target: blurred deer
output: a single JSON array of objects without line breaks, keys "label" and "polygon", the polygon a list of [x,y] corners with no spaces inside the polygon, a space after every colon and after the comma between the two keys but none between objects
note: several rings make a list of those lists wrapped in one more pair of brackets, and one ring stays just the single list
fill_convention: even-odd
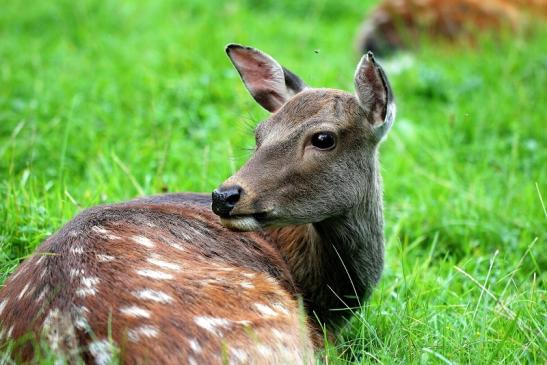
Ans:
[{"label": "blurred deer", "polygon": [[255,101],[273,114],[256,128],[256,150],[248,162],[210,195],[184,193],[142,198],[123,203],[101,206],[84,211],[40,245],[35,253],[21,264],[0,293],[0,330],[3,339],[14,342],[12,356],[18,361],[31,359],[41,338],[65,360],[105,364],[118,357],[125,363],[219,364],[224,363],[281,364],[313,363],[314,348],[321,344],[323,323],[332,332],[352,313],[345,309],[358,306],[369,294],[381,276],[384,260],[382,194],[377,147],[392,125],[395,115],[395,104],[387,78],[371,53],[363,56],[355,73],[355,95],[340,90],[311,88],[269,56],[253,48],[232,44],[225,49]]},{"label": "blurred deer", "polygon": [[513,32],[521,30],[531,16],[545,20],[547,16],[547,0],[383,0],[368,16],[361,26],[357,39],[357,49],[362,53],[371,50],[380,55],[385,55],[397,49],[410,48],[418,44],[423,37],[447,41],[474,43],[481,31],[499,32],[505,28]]}]

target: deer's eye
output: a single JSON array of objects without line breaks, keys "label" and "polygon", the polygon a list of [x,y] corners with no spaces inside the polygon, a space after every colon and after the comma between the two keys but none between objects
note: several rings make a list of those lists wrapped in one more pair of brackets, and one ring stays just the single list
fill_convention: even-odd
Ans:
[{"label": "deer's eye", "polygon": [[336,140],[334,134],[330,132],[321,132],[314,134],[312,137],[311,142],[313,146],[322,150],[329,150],[335,147],[336,143]]}]

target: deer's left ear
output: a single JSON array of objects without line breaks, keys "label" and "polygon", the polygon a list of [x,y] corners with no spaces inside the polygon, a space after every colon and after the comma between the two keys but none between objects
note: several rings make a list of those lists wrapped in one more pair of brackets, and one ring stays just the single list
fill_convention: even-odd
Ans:
[{"label": "deer's left ear", "polygon": [[254,48],[234,44],[230,44],[226,47],[226,51],[230,59],[239,73],[246,87],[257,102],[268,111],[273,112],[277,111],[283,104],[296,94],[306,88],[305,83],[297,76],[283,67],[274,59],[270,56]]},{"label": "deer's left ear", "polygon": [[377,64],[372,52],[367,52],[362,58],[357,67],[355,74],[355,85],[357,97],[361,108],[365,111],[368,121],[372,126],[375,135],[379,141],[385,136],[391,127],[395,118],[396,111],[396,107],[392,90],[388,80],[381,66]]}]

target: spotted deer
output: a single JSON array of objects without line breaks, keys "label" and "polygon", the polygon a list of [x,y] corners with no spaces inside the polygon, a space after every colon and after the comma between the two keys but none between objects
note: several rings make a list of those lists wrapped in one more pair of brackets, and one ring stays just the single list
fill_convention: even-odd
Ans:
[{"label": "spotted deer", "polygon": [[399,49],[411,49],[419,45],[424,38],[431,38],[435,41],[445,40],[450,42],[475,44],[485,32],[498,33],[503,30],[517,34],[530,27],[528,23],[544,22],[547,17],[547,0],[403,0],[382,0],[371,12],[362,24],[358,34],[356,45],[359,52],[365,52],[371,50],[380,55],[387,55]]},{"label": "spotted deer", "polygon": [[10,276],[0,294],[0,328],[3,341],[10,340],[11,355],[17,362],[32,359],[41,341],[67,361],[106,364],[115,358],[127,363],[219,364],[223,363],[284,364],[314,363],[314,349],[320,346],[324,328],[334,332],[352,312],[346,309],[358,306],[367,297],[380,278],[384,260],[382,194],[377,147],[390,128],[395,116],[395,105],[388,79],[370,52],[362,58],[355,71],[355,95],[340,90],[311,88],[270,56],[254,48],[231,44],[225,50],[253,98],[272,114],[256,128],[256,150],[243,167],[210,195],[179,193],[140,198],[127,202],[95,207],[82,212],[48,239]]}]

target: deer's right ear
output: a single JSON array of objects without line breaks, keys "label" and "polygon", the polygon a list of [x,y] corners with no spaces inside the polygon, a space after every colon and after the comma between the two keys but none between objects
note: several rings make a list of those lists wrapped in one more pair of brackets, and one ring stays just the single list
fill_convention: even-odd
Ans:
[{"label": "deer's right ear", "polygon": [[246,87],[257,102],[268,111],[273,112],[277,111],[286,101],[299,92],[306,88],[305,83],[297,76],[283,67],[274,59],[270,56],[254,48],[234,44],[230,44],[226,47],[226,51],[230,59],[239,73]]},{"label": "deer's right ear", "polygon": [[376,137],[379,141],[385,136],[391,127],[395,118],[396,111],[396,107],[392,90],[388,80],[383,70],[380,65],[376,63],[373,55],[370,51],[363,56],[357,67],[355,74],[355,83],[357,98],[362,109],[364,110],[368,120],[372,125]]}]

